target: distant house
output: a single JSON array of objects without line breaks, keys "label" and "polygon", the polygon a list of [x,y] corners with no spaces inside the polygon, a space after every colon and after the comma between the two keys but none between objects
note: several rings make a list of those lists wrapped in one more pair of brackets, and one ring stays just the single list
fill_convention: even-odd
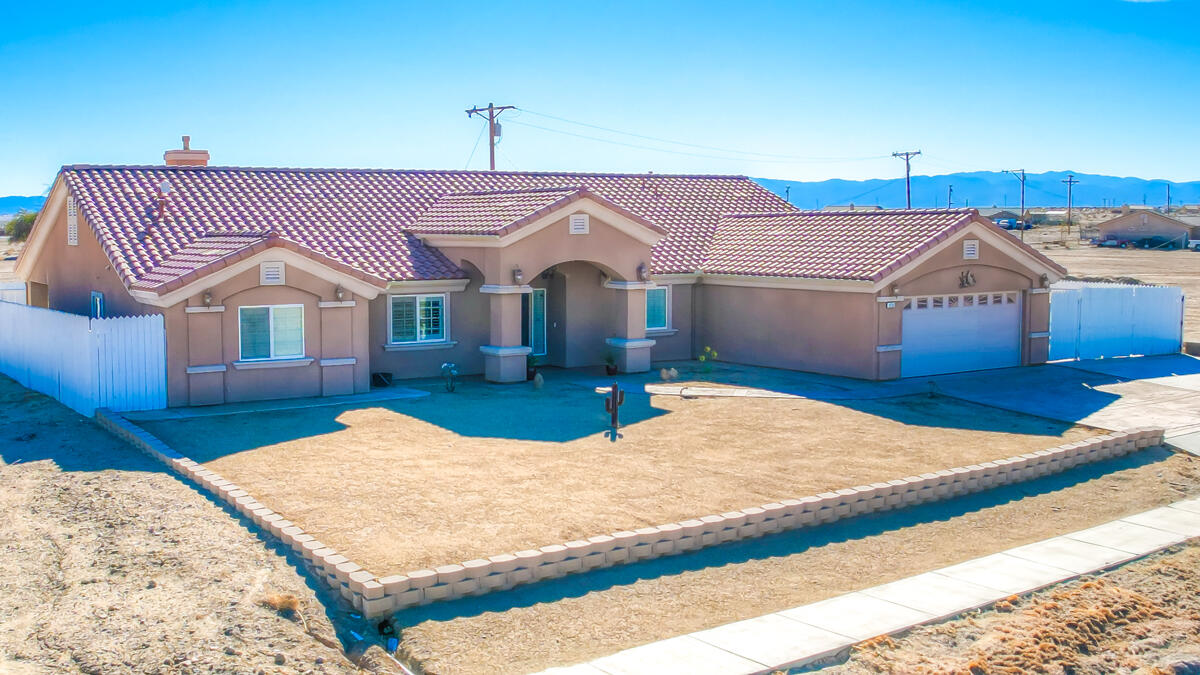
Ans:
[{"label": "distant house", "polygon": [[1180,247],[1187,246],[1189,241],[1200,239],[1200,217],[1192,216],[1182,216],[1174,217],[1151,211],[1135,210],[1131,208],[1123,214],[1098,225],[1100,239],[1124,242],[1136,242],[1147,239],[1156,238],[1164,240]]},{"label": "distant house", "polygon": [[993,207],[991,208],[983,208],[977,209],[981,216],[995,222],[1010,220],[1015,221],[1020,219],[1020,215],[1016,212],[1000,208]]},{"label": "distant house", "polygon": [[1055,209],[1043,211],[1030,212],[1028,222],[1034,225],[1047,224],[1056,224],[1065,223],[1067,219],[1067,211],[1064,209]]},{"label": "distant house", "polygon": [[856,205],[852,203],[846,205],[828,205],[822,208],[822,211],[831,212],[861,212],[882,211],[883,207],[876,205]]}]

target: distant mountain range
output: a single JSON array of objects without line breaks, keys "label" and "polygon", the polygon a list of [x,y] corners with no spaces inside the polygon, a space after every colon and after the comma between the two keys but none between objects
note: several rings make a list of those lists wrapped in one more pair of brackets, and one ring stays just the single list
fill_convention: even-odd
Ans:
[{"label": "distant mountain range", "polygon": [[[1026,192],[1026,207],[1065,207],[1067,203],[1067,186],[1061,182],[1070,173],[1079,181],[1074,187],[1073,200],[1075,206],[1102,206],[1128,204],[1166,205],[1168,183],[1170,187],[1172,205],[1200,203],[1200,181],[1183,182],[1064,172],[1027,173]],[[905,204],[905,182],[903,174],[895,178],[852,181],[838,179],[816,182],[804,182],[759,178],[753,180],[778,194],[788,197],[792,204],[805,209],[817,209],[830,205],[878,205],[888,208],[903,208]],[[982,208],[995,206],[1016,209],[1020,204],[1020,183],[1014,176],[998,172],[966,172],[934,176],[911,176],[913,208],[946,206],[948,186],[953,185],[953,205]]]},{"label": "distant mountain range", "polygon": [[[836,179],[816,182],[791,181],[765,178],[753,178],[760,184],[805,209],[817,209],[830,205],[878,205],[888,208],[903,208],[905,204],[904,176],[885,179],[849,180]],[[953,204],[957,206],[1018,208],[1020,203],[1020,182],[1011,175],[995,172],[967,172],[942,175],[912,177],[912,202],[914,207],[946,207],[947,187],[953,184]],[[1099,206],[1133,204],[1166,205],[1167,185],[1171,186],[1172,205],[1200,203],[1200,181],[1180,182],[1080,173],[1073,173],[1078,181],[1074,188],[1074,205],[1079,206]],[[1070,172],[1047,172],[1027,175],[1026,207],[1066,207],[1066,186],[1061,182]],[[46,199],[40,196],[0,196],[0,221],[22,210],[37,211]]]}]

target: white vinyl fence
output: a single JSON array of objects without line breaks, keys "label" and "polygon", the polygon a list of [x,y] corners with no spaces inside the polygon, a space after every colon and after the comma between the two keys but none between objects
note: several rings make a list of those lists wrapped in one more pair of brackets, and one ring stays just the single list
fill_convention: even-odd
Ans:
[{"label": "white vinyl fence", "polygon": [[1135,355],[1150,355],[1178,353],[1182,346],[1184,298],[1181,287],[1153,286],[1064,281],[1051,285],[1049,360],[1104,358]]},{"label": "white vinyl fence", "polygon": [[164,319],[161,315],[99,319],[0,301],[0,371],[26,387],[52,396],[80,413],[91,416],[97,407],[107,407],[117,411],[157,409],[166,408],[166,367]]},{"label": "white vinyl fence", "polygon": [[0,302],[8,302],[20,304],[25,304],[26,300],[26,295],[25,284],[20,282],[0,282]]}]

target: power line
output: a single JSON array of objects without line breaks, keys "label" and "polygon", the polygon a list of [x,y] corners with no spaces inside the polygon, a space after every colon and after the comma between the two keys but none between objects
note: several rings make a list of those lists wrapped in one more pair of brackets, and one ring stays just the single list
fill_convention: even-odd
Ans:
[{"label": "power line", "polygon": [[[572,124],[610,133],[618,133],[623,136],[628,136],[658,143],[664,143],[703,150],[711,150],[715,153],[724,153],[734,155],[753,155],[759,157],[768,157],[772,159],[808,162],[855,162],[887,159],[887,155],[881,155],[866,157],[817,157],[798,155],[784,155],[773,153],[757,153],[751,150],[734,150],[695,143],[690,143],[636,133],[629,131],[622,131],[605,126],[585,123],[581,121],[567,119],[525,108],[516,108],[522,112],[548,119],[557,120],[561,123]],[[535,126],[535,129],[546,129],[546,127]],[[731,159],[731,157],[720,157],[720,159]],[[585,136],[582,138],[593,138]]]},{"label": "power line", "polygon": [[481,127],[480,131],[473,146],[472,150],[464,166],[464,169],[468,169],[476,151],[478,147],[479,143],[482,138],[483,134],[487,127]]},{"label": "power line", "polygon": [[515,106],[496,106],[490,102],[486,108],[474,107],[465,111],[469,118],[478,115],[482,117],[484,112],[487,112],[489,135],[489,148],[490,170],[495,171],[495,150],[496,140],[500,132],[500,126],[496,121],[499,115],[506,110],[515,109]]},{"label": "power line", "polygon": [[904,158],[906,170],[905,172],[906,194],[906,208],[911,210],[911,169],[910,164],[912,158],[921,154],[920,150],[915,151],[893,152],[892,157]]}]

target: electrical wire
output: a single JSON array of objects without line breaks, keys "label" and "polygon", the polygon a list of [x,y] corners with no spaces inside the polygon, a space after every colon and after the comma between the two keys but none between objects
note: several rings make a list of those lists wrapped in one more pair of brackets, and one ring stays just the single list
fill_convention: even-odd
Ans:
[{"label": "electrical wire", "polygon": [[487,129],[487,125],[483,125],[480,130],[468,159],[464,166],[464,170],[468,169],[481,140],[482,136]]},{"label": "electrical wire", "polygon": [[[890,155],[859,157],[814,157],[738,150],[672,140],[624,131],[538,112],[523,108],[518,108],[519,111],[557,121],[607,132],[655,142],[735,155],[750,156],[782,161],[787,160],[795,162],[843,162],[885,159]],[[616,141],[578,134],[536,125],[526,122],[521,123],[510,121],[532,127],[604,142],[610,142],[631,147],[668,152],[679,152],[656,148],[623,143]],[[767,160],[735,157],[715,157],[721,159],[737,159],[741,161],[765,161]],[[712,157],[712,155],[694,154],[691,156]]]}]

